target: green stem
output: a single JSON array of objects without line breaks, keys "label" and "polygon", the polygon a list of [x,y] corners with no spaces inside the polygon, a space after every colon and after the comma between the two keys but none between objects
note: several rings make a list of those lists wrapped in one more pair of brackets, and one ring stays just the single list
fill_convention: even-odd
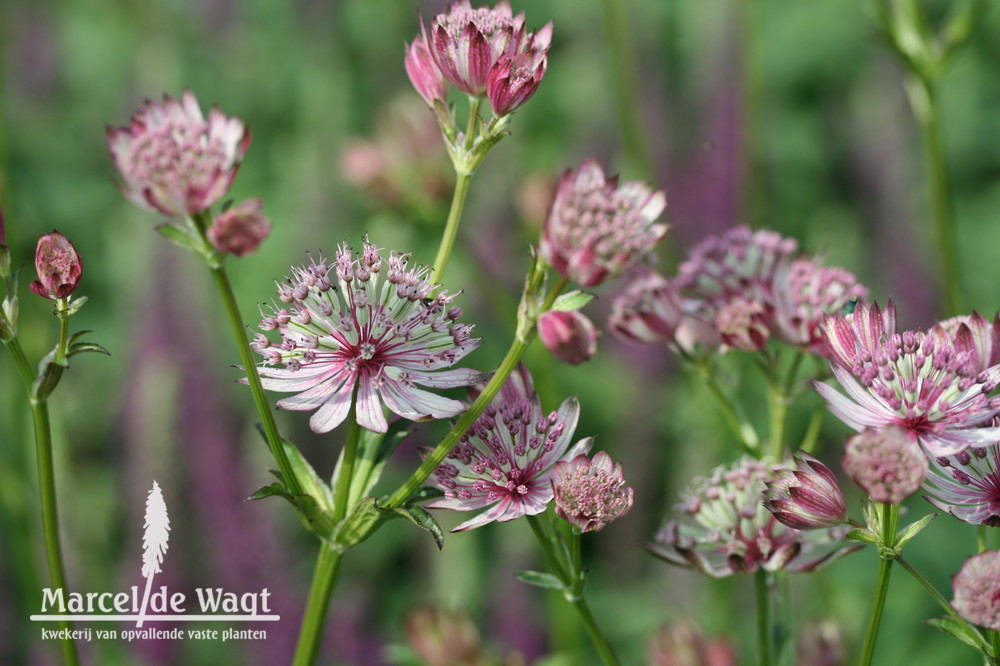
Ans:
[{"label": "green stem", "polygon": [[[601,631],[582,594],[574,591],[578,584],[580,572],[573,569],[573,553],[565,553],[572,561],[564,563],[563,558],[559,556],[556,547],[560,545],[558,537],[552,532],[551,523],[545,525],[542,516],[549,517],[545,514],[526,516],[534,534],[543,551],[548,566],[564,585],[564,597],[573,605],[581,619],[595,648],[606,666],[618,666],[619,662],[612,648]],[[572,534],[573,539],[578,543],[580,535]]]},{"label": "green stem", "polygon": [[986,525],[980,524],[977,529],[977,553],[982,553],[986,551],[988,547],[987,544],[987,531]]},{"label": "green stem", "polygon": [[627,9],[628,3],[620,0],[604,0],[604,11],[613,70],[611,78],[613,82],[617,113],[629,162],[634,168],[639,169],[644,178],[653,178],[654,167],[647,133],[644,129],[641,114],[642,105],[639,95],[638,70],[633,49],[634,41],[630,34]]},{"label": "green stem", "polygon": [[956,244],[956,232],[952,217],[952,207],[943,147],[935,82],[914,75],[909,83],[910,101],[921,132],[921,140],[928,183],[930,208],[933,219],[934,239],[937,252],[945,312],[945,316],[954,316],[963,312],[958,273],[958,254]]},{"label": "green stem", "polygon": [[[50,580],[54,589],[62,589],[65,594],[69,592],[66,579],[59,533],[58,516],[50,424],[47,401],[34,399],[31,394],[34,381],[32,370],[17,337],[4,344],[10,352],[29,397],[33,419],[44,541]],[[75,642],[71,638],[61,641],[64,661],[69,666],[80,664]],[[71,632],[74,626],[68,621],[60,621],[60,627]],[[61,340],[65,340],[63,331],[65,320],[61,319]]]},{"label": "green stem", "polygon": [[620,663],[611,646],[601,631],[584,598],[580,598],[572,602],[587,630],[593,644],[606,666],[619,666]]},{"label": "green stem", "polygon": [[784,435],[788,411],[788,402],[785,394],[781,387],[771,383],[768,390],[769,396],[770,431],[771,439],[771,456],[775,461],[779,461],[783,458]]},{"label": "green stem", "polygon": [[[445,227],[433,265],[430,281],[433,286],[441,283],[446,265],[454,245],[457,235],[459,226],[474,168],[468,173],[456,165],[456,182],[451,205]],[[478,112],[482,99],[477,97],[469,97],[469,114],[463,150],[466,155],[471,151],[475,141],[477,124],[479,119]]]},{"label": "green stem", "polygon": [[356,418],[356,405],[357,391],[355,387],[355,393],[347,420],[348,429],[345,443],[343,460],[338,476],[338,483],[335,489],[334,514],[333,518],[335,523],[345,519],[349,510],[349,499],[356,461],[361,430]]},{"label": "green stem", "polygon": [[723,419],[740,444],[746,452],[757,457],[759,454],[757,450],[759,443],[755,432],[749,422],[738,414],[737,410],[717,382],[713,369],[710,365],[711,361],[706,358],[695,358],[694,362],[702,380],[722,412]]},{"label": "green stem", "polygon": [[386,504],[387,507],[398,507],[403,505],[412,494],[419,488],[441,463],[494,398],[515,368],[529,344],[515,338],[505,357],[490,381],[470,407],[406,482],[392,494]]},{"label": "green stem", "polygon": [[[874,595],[859,662],[859,666],[867,666],[871,664],[887,594],[893,559],[880,557],[880,560]],[[899,506],[895,504],[881,504],[882,516],[882,529],[881,540],[883,546],[890,549],[895,546],[896,530],[898,524]]]},{"label": "green stem", "polygon": [[338,575],[343,552],[333,548],[330,544],[323,542],[317,560],[294,657],[292,662],[293,666],[311,666],[314,662],[320,645],[322,632],[329,603]]},{"label": "green stem", "polygon": [[771,666],[773,658],[771,622],[771,602],[766,570],[758,569],[754,576],[757,618],[758,658],[759,666]]},{"label": "green stem", "polygon": [[283,442],[266,397],[258,372],[255,359],[251,350],[245,333],[246,327],[242,319],[231,284],[224,266],[210,266],[210,271],[223,303],[237,346],[256,409],[261,420],[267,442],[272,454],[280,469],[284,483],[291,494],[295,495],[303,493],[285,452]]},{"label": "green stem", "polygon": [[972,634],[979,637],[985,643],[978,631],[961,618],[944,596],[935,588],[933,584],[929,581],[908,562],[901,556],[897,556],[896,560],[913,578],[919,582],[930,595],[955,621],[964,626]]},{"label": "green stem", "polygon": [[434,285],[440,284],[448,260],[456,239],[461,217],[472,176],[468,174],[457,173],[454,193],[446,224],[433,266],[430,282]]}]

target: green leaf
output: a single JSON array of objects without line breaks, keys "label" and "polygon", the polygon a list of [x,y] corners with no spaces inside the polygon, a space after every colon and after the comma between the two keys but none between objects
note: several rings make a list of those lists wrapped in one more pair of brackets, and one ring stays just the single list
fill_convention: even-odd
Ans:
[{"label": "green leaf", "polygon": [[[359,441],[359,453],[356,459],[348,506],[356,506],[362,497],[366,496],[380,479],[386,463],[398,446],[411,433],[412,423],[404,419],[399,419],[389,425],[388,432],[383,434],[363,429]],[[336,487],[342,466],[343,452],[340,453],[334,471],[330,487]]]},{"label": "green leaf", "polygon": [[193,231],[170,224],[161,224],[155,228],[163,236],[176,245],[186,250],[188,250],[200,255],[204,254],[204,244],[202,240],[194,235]]},{"label": "green leaf", "polygon": [[564,584],[555,576],[551,574],[528,570],[515,573],[515,577],[525,583],[539,587],[563,591],[565,588]]},{"label": "green leaf", "polygon": [[313,467],[306,460],[296,446],[283,439],[282,443],[293,472],[301,487],[307,495],[312,496],[320,506],[328,512],[332,513],[334,505],[333,495],[331,490],[315,471]]},{"label": "green leaf", "polygon": [[280,497],[292,504],[306,529],[327,541],[334,529],[334,522],[331,514],[321,506],[313,496],[304,494],[294,495],[289,493],[284,485],[280,483],[275,483],[260,489],[250,496],[248,500],[257,500],[269,497]]},{"label": "green leaf", "polygon": [[853,540],[869,543],[878,543],[880,538],[867,529],[856,528],[851,530],[846,535],[846,539]]},{"label": "green leaf", "polygon": [[896,549],[900,550],[921,531],[938,515],[935,513],[926,515],[922,518],[899,530],[896,540]]},{"label": "green leaf", "polygon": [[553,311],[574,311],[583,307],[592,300],[595,296],[581,290],[576,290],[561,295],[555,300],[550,309]]},{"label": "green leaf", "polygon": [[936,628],[957,638],[964,643],[982,652],[986,653],[987,647],[985,640],[976,630],[966,623],[961,622],[950,616],[926,620],[926,623]]},{"label": "green leaf", "polygon": [[55,361],[58,346],[51,351],[39,362],[37,375],[32,386],[32,395],[35,400],[46,400],[51,393],[59,383],[63,371],[68,367],[68,363],[65,359],[60,362]]},{"label": "green leaf", "polygon": [[83,342],[71,344],[66,356],[71,357],[79,353],[92,352],[100,353],[111,356],[110,352],[105,348],[97,343]]},{"label": "green leaf", "polygon": [[420,507],[401,507],[390,510],[397,516],[408,520],[415,525],[428,532],[433,538],[439,550],[443,549],[444,541],[444,535],[440,526],[432,516],[424,509]]},{"label": "green leaf", "polygon": [[357,505],[354,510],[337,528],[331,540],[333,544],[341,550],[345,550],[367,539],[388,521],[399,518],[404,518],[431,534],[439,548],[443,547],[444,536],[440,527],[430,514],[420,507],[399,507],[387,508],[379,507],[375,497],[365,497]]}]

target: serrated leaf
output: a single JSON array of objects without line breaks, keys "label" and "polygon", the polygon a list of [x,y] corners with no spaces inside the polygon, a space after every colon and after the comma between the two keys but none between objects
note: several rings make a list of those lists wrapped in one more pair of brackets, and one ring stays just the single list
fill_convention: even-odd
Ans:
[{"label": "serrated leaf", "polygon": [[961,622],[950,616],[925,620],[926,623],[938,629],[955,637],[964,643],[984,653],[987,648],[984,638],[974,629],[968,624]]},{"label": "serrated leaf", "polygon": [[172,224],[161,224],[155,228],[163,236],[176,245],[186,250],[188,250],[200,255],[203,255],[203,243],[200,238],[195,237],[191,230],[178,227]]},{"label": "serrated leaf", "polygon": [[99,353],[111,356],[110,352],[105,348],[97,343],[83,342],[72,344],[70,346],[66,356],[71,357],[79,353],[92,352]]},{"label": "serrated leaf", "polygon": [[554,575],[546,573],[528,570],[515,573],[516,578],[528,584],[543,588],[563,591],[565,588],[564,584]]},{"label": "serrated leaf", "polygon": [[444,535],[440,526],[437,522],[427,511],[420,507],[400,507],[390,510],[397,516],[408,520],[417,526],[431,534],[439,550],[443,549],[444,541]]},{"label": "serrated leaf", "polygon": [[574,311],[583,307],[595,297],[594,295],[580,290],[576,290],[561,295],[555,300],[550,309],[553,311]]},{"label": "serrated leaf", "polygon": [[249,500],[257,500],[269,497],[281,497],[292,505],[306,529],[327,541],[334,529],[334,522],[331,514],[322,507],[313,496],[304,494],[294,495],[289,493],[284,485],[280,483],[275,483],[260,489],[250,496]]},{"label": "serrated leaf", "polygon": [[420,507],[400,507],[384,508],[378,506],[376,498],[368,496],[362,499],[351,513],[338,527],[331,540],[333,544],[341,550],[345,550],[367,539],[388,521],[399,518],[404,518],[431,534],[439,548],[443,547],[444,536],[440,527],[430,514]]},{"label": "serrated leaf", "polygon": [[896,548],[900,550],[921,531],[938,515],[935,512],[927,515],[905,527],[899,530],[897,534],[896,544]]},{"label": "serrated leaf", "polygon": [[867,529],[860,528],[856,528],[849,531],[845,536],[846,539],[860,541],[868,543],[879,543],[879,538]]}]

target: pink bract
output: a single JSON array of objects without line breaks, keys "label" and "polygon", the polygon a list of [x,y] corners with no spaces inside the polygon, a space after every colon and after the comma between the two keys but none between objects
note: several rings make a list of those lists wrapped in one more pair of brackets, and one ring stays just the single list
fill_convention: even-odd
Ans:
[{"label": "pink bract", "polygon": [[509,378],[496,397],[429,480],[430,484],[444,491],[444,496],[427,504],[428,508],[465,511],[486,510],[452,530],[461,531],[479,527],[493,521],[505,522],[524,516],[542,513],[554,496],[552,487],[553,467],[559,460],[570,460],[590,450],[592,438],[582,439],[574,445],[572,441],[579,415],[579,404],[575,398],[566,399],[558,410],[545,416],[528,370],[521,365]]},{"label": "pink bract", "polygon": [[404,60],[404,65],[409,78],[414,87],[428,105],[433,108],[435,100],[445,101],[447,94],[445,80],[432,55],[423,36],[422,35],[415,38],[413,42],[406,46],[406,54]]},{"label": "pink bract", "polygon": [[130,127],[107,128],[108,146],[124,182],[121,189],[128,199],[139,206],[174,217],[190,215],[206,210],[222,198],[230,187],[250,141],[250,133],[239,119],[226,117],[217,107],[212,107],[206,120],[193,93],[185,90],[179,102],[166,94],[161,104],[150,101],[132,117]]}]

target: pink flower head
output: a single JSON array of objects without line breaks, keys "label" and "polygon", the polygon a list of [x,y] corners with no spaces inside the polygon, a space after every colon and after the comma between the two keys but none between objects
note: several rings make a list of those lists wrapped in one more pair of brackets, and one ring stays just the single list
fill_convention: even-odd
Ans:
[{"label": "pink flower head", "polygon": [[489,74],[504,55],[510,59],[522,54],[545,56],[551,42],[552,24],[548,24],[536,33],[528,33],[524,26],[524,13],[513,16],[509,4],[503,0],[493,8],[483,7],[472,9],[468,0],[460,0],[451,5],[448,12],[434,16],[429,31],[422,22],[422,35],[445,79],[464,93],[476,97],[486,96]]},{"label": "pink flower head", "polygon": [[800,451],[794,455],[795,469],[776,469],[774,479],[766,482],[764,506],[781,523],[792,528],[802,530],[835,527],[845,523],[847,516],[845,500],[835,476],[828,467],[806,452]]},{"label": "pink flower head", "polygon": [[539,249],[541,257],[564,276],[586,287],[595,286],[620,274],[649,252],[667,231],[667,224],[654,223],[666,206],[665,194],[639,182],[628,182],[619,186],[617,177],[608,178],[596,158],[582,163],[578,171],[567,170],[560,181],[544,227]]},{"label": "pink flower head", "polygon": [[[449,306],[455,297],[442,291],[433,297],[433,288],[426,278],[427,268],[407,269],[409,256],[393,252],[386,263],[380,249],[365,239],[362,253],[356,256],[345,243],[338,250],[335,262],[313,260],[308,266],[292,268],[292,276],[278,286],[278,296],[289,308],[277,308],[260,322],[262,331],[279,330],[282,342],[274,346],[264,335],[258,335],[253,346],[265,359],[260,372],[265,390],[298,393],[277,402],[279,408],[300,411],[315,411],[309,422],[314,432],[328,432],[346,419],[356,392],[356,417],[358,425],[378,433],[388,430],[383,405],[399,416],[413,420],[453,417],[466,409],[462,402],[439,396],[417,387],[448,388],[476,384],[482,374],[468,369],[441,370],[454,364],[479,345],[479,340],[471,338],[472,326],[460,324],[461,308]],[[271,367],[282,362],[283,368]]]},{"label": "pink flower head", "polygon": [[931,457],[952,455],[970,446],[980,446],[1000,440],[1000,427],[977,427],[1000,413],[1000,398],[988,397],[1000,381],[1000,365],[980,370],[981,364],[969,347],[962,349],[938,335],[915,331],[896,333],[896,309],[890,304],[883,314],[877,304],[859,304],[851,315],[828,317],[822,326],[834,376],[847,395],[842,394],[829,384],[816,382],[816,390],[825,400],[831,412],[856,431],[897,425],[916,438]]},{"label": "pink flower head", "polygon": [[964,522],[977,525],[1000,526],[1000,445],[995,443],[986,447],[971,447],[950,457],[938,457],[932,460],[931,472],[925,479],[924,487],[928,494],[924,496],[931,504]]},{"label": "pink flower head", "polygon": [[833,559],[859,547],[843,541],[848,529],[840,527],[802,531],[783,525],[764,506],[762,495],[767,482],[776,480],[781,465],[759,461],[745,456],[733,464],[720,466],[707,478],[697,479],[686,493],[686,500],[675,508],[684,515],[684,520],[670,521],[663,526],[649,547],[654,554],[672,564],[694,568],[712,577],[724,577],[739,573],[751,573],[761,569],[769,571],[784,570],[795,572],[810,571]]},{"label": "pink flower head", "polygon": [[647,666],[735,666],[739,663],[734,646],[725,638],[709,638],[704,635],[699,627],[691,620],[685,620],[663,627],[654,637],[647,649]]},{"label": "pink flower head", "polygon": [[613,463],[606,451],[600,451],[591,459],[582,454],[571,460],[557,462],[553,469],[552,482],[557,514],[582,532],[600,531],[608,524],[629,511],[633,504],[633,488],[626,487],[620,463]]},{"label": "pink flower head", "polygon": [[579,311],[549,311],[542,314],[537,323],[539,338],[548,350],[560,361],[573,365],[578,365],[591,359],[597,352],[597,331],[591,321]]},{"label": "pink flower head", "polygon": [[42,297],[54,300],[68,297],[76,290],[82,275],[82,260],[69,240],[54,229],[52,233],[41,236],[38,241],[36,249],[35,263],[38,279],[31,282],[29,287],[32,292]]},{"label": "pink flower head", "polygon": [[934,336],[938,343],[951,344],[957,353],[969,353],[970,361],[976,370],[983,371],[1000,362],[1000,312],[989,322],[976,311],[970,315],[953,317],[935,324],[930,330],[930,334]]},{"label": "pink flower head", "polygon": [[987,551],[968,558],[959,572],[953,578],[954,599],[952,605],[959,615],[967,621],[982,627],[994,630],[1000,630],[1000,551]]},{"label": "pink flower head", "polygon": [[491,69],[487,77],[487,97],[495,116],[500,117],[508,115],[534,95],[545,73],[547,65],[547,52],[538,52],[522,53],[512,57],[503,55]]},{"label": "pink flower head", "polygon": [[428,105],[433,108],[435,101],[446,101],[447,91],[444,77],[434,60],[423,36],[421,35],[416,37],[412,43],[406,46],[406,54],[404,60],[405,69],[414,87]]},{"label": "pink flower head", "polygon": [[575,398],[566,399],[558,410],[545,416],[528,371],[521,365],[510,377],[496,397],[429,480],[430,484],[444,491],[444,496],[427,504],[428,508],[472,511],[490,508],[458,526],[453,531],[467,530],[495,521],[504,522],[543,512],[554,496],[552,487],[553,467],[558,461],[571,460],[589,451],[593,438],[582,439],[573,446],[572,441],[579,415],[579,404]]},{"label": "pink flower head", "polygon": [[161,104],[147,100],[145,106],[133,116],[129,127],[107,129],[108,145],[119,172],[124,179],[123,192],[135,205],[175,217],[190,215],[206,210],[223,197],[230,187],[250,141],[250,134],[238,118],[228,118],[216,107],[212,108],[206,121],[193,93],[185,90],[179,102],[166,94]]},{"label": "pink flower head", "polygon": [[609,324],[612,331],[617,337],[629,342],[651,344],[665,344],[673,339],[684,315],[678,290],[673,282],[667,280],[652,270],[634,280],[613,301]]},{"label": "pink flower head", "polygon": [[770,338],[823,355],[826,351],[822,338],[821,324],[827,315],[840,312],[855,299],[862,298],[868,293],[852,274],[842,269],[822,266],[817,260],[797,257],[797,241],[768,230],[751,231],[746,225],[731,229],[720,236],[707,238],[694,247],[687,261],[682,262],[676,282],[681,292],[696,305],[695,316],[715,326],[722,340],[729,346],[749,351],[761,349]]},{"label": "pink flower head", "polygon": [[891,504],[898,504],[918,491],[928,472],[928,461],[909,433],[895,425],[882,429],[869,429],[848,438],[842,463],[845,471],[859,487],[866,491],[872,501]]},{"label": "pink flower head", "polygon": [[207,232],[208,239],[216,250],[241,257],[256,250],[269,235],[271,228],[270,220],[261,213],[262,201],[258,198],[252,198],[236,206],[231,207],[216,218]]}]

